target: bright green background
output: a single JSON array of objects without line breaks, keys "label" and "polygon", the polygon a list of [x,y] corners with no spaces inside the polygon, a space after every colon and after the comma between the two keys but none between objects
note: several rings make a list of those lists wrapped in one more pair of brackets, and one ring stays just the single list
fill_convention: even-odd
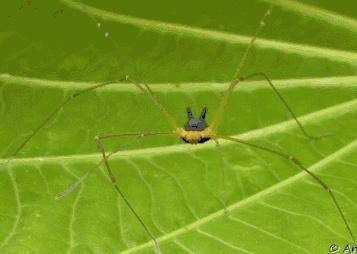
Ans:
[{"label": "bright green background", "polygon": [[[228,0],[211,3],[204,1],[82,1],[98,10],[68,5],[71,1],[8,1],[0,3],[0,154],[2,163],[40,122],[68,95],[96,82],[116,79],[126,74],[151,84],[156,94],[181,125],[186,121],[185,108],[190,105],[197,115],[203,106],[208,106],[208,121],[212,120],[215,109],[241,58],[246,45],[235,35],[252,36],[269,2],[276,5],[242,72],[264,71],[272,78],[310,133],[333,133],[331,137],[317,141],[310,141],[303,137],[284,108],[264,81],[244,82],[237,88],[226,110],[219,133],[238,136],[249,141],[279,149],[297,157],[320,176],[334,190],[353,232],[357,235],[357,178],[357,140],[357,40],[357,4],[353,0],[335,1],[299,1],[305,5],[295,7],[296,1],[239,1]],[[118,139],[105,143],[108,151],[120,144],[125,151],[119,153],[110,161],[122,190],[159,240],[163,254],[178,253],[327,253],[332,242],[343,246],[351,241],[341,220],[327,193],[310,178],[298,170],[288,162],[269,154],[227,142],[222,144],[226,181],[223,187],[219,156],[212,143],[191,147],[175,137],[152,137],[138,140]],[[23,149],[7,170],[0,169],[0,253],[154,253],[150,240],[114,190],[102,169],[90,175],[79,188],[62,200],[55,201],[54,197],[73,183],[100,159],[93,137],[97,134],[116,131],[170,130],[169,126],[149,99],[133,86],[116,84],[75,99]],[[232,208],[228,215],[222,215],[224,199]],[[168,23],[177,25],[167,30]],[[156,20],[155,26],[147,20]]]}]

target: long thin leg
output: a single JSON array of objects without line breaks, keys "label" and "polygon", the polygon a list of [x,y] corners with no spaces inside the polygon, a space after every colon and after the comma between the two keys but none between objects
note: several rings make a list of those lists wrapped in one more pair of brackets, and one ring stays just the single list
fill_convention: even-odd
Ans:
[{"label": "long thin leg", "polygon": [[276,94],[295,121],[299,127],[301,131],[307,138],[312,139],[317,139],[331,135],[329,134],[325,134],[317,136],[310,135],[305,129],[301,123],[298,119],[293,111],[287,102],[283,97],[281,94],[273,84],[272,82],[266,74],[262,72],[256,72],[258,73],[253,73],[248,75],[244,77],[240,77],[239,80],[242,81],[243,81],[252,77],[259,76],[264,78],[265,79]]},{"label": "long thin leg", "polygon": [[222,139],[228,140],[236,142],[256,148],[264,151],[269,152],[287,160],[291,161],[293,163],[299,168],[307,173],[312,177],[320,184],[322,188],[328,192],[340,215],[341,219],[342,219],[349,234],[354,243],[356,243],[356,240],[348,223],[336,198],[335,197],[334,193],[332,191],[325,182],[320,179],[317,175],[309,170],[305,167],[303,165],[298,159],[292,156],[276,150],[266,147],[254,144],[243,140],[228,136],[219,136],[218,134],[217,138]]},{"label": "long thin leg", "polygon": [[[82,176],[73,184],[66,189],[60,193],[56,194],[55,200],[58,200],[63,198],[76,189],[90,174],[104,162],[104,158],[102,158],[99,162],[92,167]],[[156,135],[166,135],[173,134],[170,132],[160,132],[149,131],[145,132],[121,132],[111,133],[103,135],[100,135],[101,139],[104,139],[114,137],[132,136],[143,137],[151,136]],[[115,149],[106,156],[107,159],[113,155],[121,150],[121,146]]]},{"label": "long thin leg", "polygon": [[248,44],[243,56],[238,66],[234,76],[236,80],[240,76],[240,72],[243,67],[245,63],[249,53],[253,46],[259,34],[265,25],[265,21],[268,16],[270,15],[273,8],[273,6],[271,5],[260,20],[259,25],[255,33],[251,39],[250,43]]},{"label": "long thin leg", "polygon": [[[138,221],[152,240],[154,244],[157,254],[161,254],[161,252],[157,241],[154,235],[153,234],[146,225],[143,220],[135,210],[131,203],[129,201],[121,190],[113,173],[109,164],[108,157],[106,154],[104,146],[101,140],[103,139],[121,136],[123,136],[123,134],[119,133],[116,134],[114,133],[110,134],[109,134],[98,136],[96,136],[95,139],[98,149],[101,151],[104,163],[107,170],[107,172],[113,185],[118,194],[119,194]],[[169,135],[175,135],[171,132],[165,132],[167,133],[160,132],[154,133],[153,131],[146,135],[164,134]],[[143,133],[128,133],[125,135],[136,135],[145,136],[145,134]]]},{"label": "long thin leg", "polygon": [[227,201],[226,188],[225,190],[226,184],[225,167],[222,154],[221,147],[219,142],[218,139],[213,139],[216,145],[215,147],[216,147],[218,157],[220,166],[222,180],[223,196],[223,203],[226,214],[228,212],[226,208],[227,208]]},{"label": "long thin leg", "polygon": [[265,25],[265,19],[271,14],[272,6],[270,6],[263,16],[255,33],[251,39],[250,43],[247,46],[243,56],[234,75],[234,79],[231,81],[230,85],[224,95],[223,99],[222,99],[211,124],[212,131],[216,131],[223,115],[225,107],[228,102],[229,98],[233,91],[233,90],[240,81],[239,79],[240,71],[243,67],[245,63],[249,53],[257,38],[261,30]]},{"label": "long thin leg", "polygon": [[178,126],[175,119],[172,116],[166,109],[162,103],[161,103],[148,85],[144,83],[145,88],[137,81],[133,79],[132,79],[128,76],[126,76],[126,80],[132,83],[138,87],[141,90],[145,92],[149,95],[150,98],[159,109],[168,122],[174,130],[178,129]]},{"label": "long thin leg", "polygon": [[24,141],[20,144],[12,155],[5,161],[3,165],[0,166],[0,170],[5,170],[9,164],[29,142],[53,117],[65,106],[71,101],[81,95],[93,90],[118,82],[125,81],[127,77],[124,77],[120,79],[115,81],[110,81],[94,85],[88,88],[70,95],[53,111],[40,123]]}]

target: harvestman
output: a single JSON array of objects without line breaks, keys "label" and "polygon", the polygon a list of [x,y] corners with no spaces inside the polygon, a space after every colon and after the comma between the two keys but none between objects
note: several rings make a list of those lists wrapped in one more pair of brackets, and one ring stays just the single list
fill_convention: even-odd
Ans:
[{"label": "harvestman", "polygon": [[131,83],[148,95],[151,100],[159,109],[172,128],[171,132],[152,131],[146,132],[117,132],[95,136],[95,142],[102,155],[102,159],[96,166],[91,169],[74,184],[63,192],[57,195],[56,199],[62,198],[77,187],[98,165],[104,162],[107,172],[114,187],[143,228],[153,241],[157,254],[161,253],[158,243],[155,237],[118,186],[116,179],[112,171],[108,161],[109,157],[118,151],[116,150],[110,153],[106,153],[105,148],[102,142],[105,139],[124,136],[133,136],[140,137],[166,135],[173,135],[178,137],[189,144],[200,144],[212,140],[219,148],[219,139],[232,141],[274,154],[284,159],[289,161],[316,180],[316,181],[330,196],[341,217],[350,236],[355,243],[356,241],[351,229],[333,193],[326,183],[322,181],[319,177],[310,171],[296,158],[286,153],[263,146],[255,144],[233,137],[220,135],[217,130],[229,98],[233,90],[240,82],[253,77],[259,77],[263,78],[276,94],[297,124],[304,136],[310,139],[318,139],[327,135],[315,136],[310,135],[305,129],[288,104],[265,73],[261,72],[253,73],[246,76],[240,76],[240,71],[244,64],[251,48],[254,44],[260,31],[265,24],[266,17],[270,15],[271,6],[262,18],[258,28],[247,47],[244,53],[243,57],[231,82],[220,103],[211,125],[207,124],[205,119],[208,107],[204,107],[199,117],[194,117],[190,108],[187,108],[188,121],[183,128],[178,127],[176,121],[161,103],[147,84],[142,84],[127,76],[115,81],[107,82],[98,84],[71,95],[66,99],[48,116],[44,120],[21,144],[4,164],[4,169],[14,159],[29,141],[69,102],[79,96],[93,90],[118,82],[126,81]]}]

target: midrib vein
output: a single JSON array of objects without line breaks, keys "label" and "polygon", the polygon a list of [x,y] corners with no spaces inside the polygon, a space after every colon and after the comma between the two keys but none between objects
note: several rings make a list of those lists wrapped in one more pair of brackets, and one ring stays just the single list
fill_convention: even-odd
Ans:
[{"label": "midrib vein", "polygon": [[[178,24],[145,19],[115,13],[99,9],[79,2],[68,0],[60,0],[66,5],[71,8],[78,10],[89,15],[98,17],[105,20],[131,25],[141,28],[150,29],[155,31],[166,32],[181,35],[185,35],[205,39],[223,41],[231,43],[246,44],[250,43],[251,37],[212,30],[194,27]],[[290,43],[273,40],[270,40],[259,38],[255,44],[257,47],[274,49],[280,51],[297,54],[311,58],[315,56],[320,58],[329,59],[338,62],[345,62],[356,67],[357,63],[357,53],[313,46],[309,46],[295,43]]]},{"label": "midrib vein", "polygon": [[[214,143],[208,142],[200,145],[191,145],[183,144],[159,147],[147,148],[134,150],[122,151],[118,152],[111,157],[112,159],[119,158],[128,159],[134,157],[142,157],[149,158],[155,156],[159,156],[179,152],[190,153],[196,150],[205,149],[214,147]],[[310,124],[338,117],[353,111],[357,110],[357,98],[349,101],[333,106],[299,117],[299,120],[304,124]],[[29,158],[15,158],[10,165],[20,165],[32,163],[37,164],[52,162],[68,162],[81,160],[84,161],[100,161],[101,157],[100,153],[94,153],[90,154],[86,154],[62,156],[33,157]],[[297,128],[296,122],[293,119],[266,127],[250,131],[238,135],[232,136],[244,140],[252,140],[269,136],[274,134],[281,133]],[[221,140],[220,143],[223,146],[233,143],[231,141]],[[4,162],[7,159],[1,159],[0,163]]]},{"label": "midrib vein", "polygon": [[[243,200],[237,202],[227,207],[228,212],[231,212],[247,204],[263,198],[279,190],[296,182],[300,179],[304,177],[308,177],[307,173],[303,171],[291,177],[290,177],[283,181],[253,195]],[[192,223],[156,239],[160,243],[165,241],[176,237],[189,231],[193,229],[199,228],[200,225],[207,223],[219,217],[223,216],[227,212],[223,209],[218,211],[200,219]],[[348,144],[334,153],[326,157],[320,161],[309,167],[310,171],[315,173],[317,172],[330,163],[335,161],[339,158],[352,152],[357,148],[357,140],[355,140]],[[152,242],[147,242],[147,243],[134,247],[119,253],[122,254],[128,254],[145,248],[152,247]]]},{"label": "midrib vein", "polygon": [[[323,89],[332,87],[341,88],[357,88],[357,76],[344,76],[340,77],[305,78],[297,79],[289,79],[273,80],[275,86],[280,89],[286,89],[310,87]],[[0,82],[4,82],[17,83],[22,85],[38,87],[44,87],[64,89],[84,89],[99,83],[94,81],[76,81],[54,80],[18,76],[2,73],[0,76]],[[199,82],[191,83],[193,82],[183,83],[149,83],[156,91],[169,92],[184,92],[215,91],[226,91],[231,81],[226,82]],[[265,80],[257,80],[253,81],[242,81],[235,91],[253,91],[259,89],[271,89],[268,85]],[[142,93],[141,91],[131,84],[125,83],[114,83],[106,87],[100,88],[100,90],[115,91],[129,91],[135,93]]]},{"label": "midrib vein", "polygon": [[17,228],[18,229],[20,218],[21,218],[22,210],[23,209],[21,204],[19,191],[15,177],[12,171],[8,172],[10,179],[13,186],[14,193],[16,204],[17,209],[16,211],[15,220],[11,229],[9,233],[0,245],[0,251],[8,245],[9,241],[13,238],[16,233]]},{"label": "midrib vein", "polygon": [[320,20],[331,25],[340,27],[351,31],[357,34],[357,22],[356,20],[328,10],[313,6],[299,2],[290,0],[260,0],[284,8],[315,19]]}]

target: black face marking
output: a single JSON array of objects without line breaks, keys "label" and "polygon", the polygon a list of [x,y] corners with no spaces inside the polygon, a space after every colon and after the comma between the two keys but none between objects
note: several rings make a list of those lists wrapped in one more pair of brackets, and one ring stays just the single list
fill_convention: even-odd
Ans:
[{"label": "black face marking", "polygon": [[207,107],[204,107],[201,113],[199,118],[195,118],[190,108],[188,106],[187,110],[188,122],[184,125],[184,129],[187,131],[202,131],[208,127],[208,126],[205,120],[206,115],[207,111]]},{"label": "black face marking", "polygon": [[[198,140],[198,143],[204,143],[210,140],[210,138],[200,138],[202,139]],[[191,143],[189,141],[184,138],[182,138],[183,141],[187,143]]]}]

